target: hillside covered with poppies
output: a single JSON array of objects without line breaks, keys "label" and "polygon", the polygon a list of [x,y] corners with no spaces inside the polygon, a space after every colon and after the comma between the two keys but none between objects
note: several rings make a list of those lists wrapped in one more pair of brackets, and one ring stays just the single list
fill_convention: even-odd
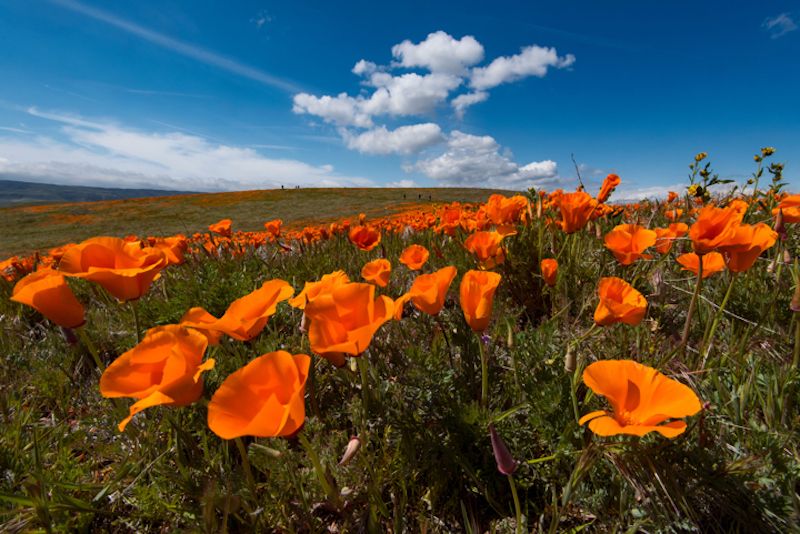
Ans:
[{"label": "hillside covered with poppies", "polygon": [[722,189],[703,153],[694,158],[690,187],[660,200],[614,205],[613,194],[622,179],[609,174],[599,191],[532,190],[516,195],[491,194],[482,201],[417,204],[379,216],[366,206],[342,218],[291,228],[265,210],[258,230],[239,231],[236,216],[209,220],[203,232],[74,237],[45,252],[20,254],[0,262],[0,473],[0,531],[162,532],[640,532],[789,532],[800,528],[800,410],[800,268],[798,264],[800,196],[783,191],[782,167],[767,147],[755,156],[756,170],[745,188]]}]

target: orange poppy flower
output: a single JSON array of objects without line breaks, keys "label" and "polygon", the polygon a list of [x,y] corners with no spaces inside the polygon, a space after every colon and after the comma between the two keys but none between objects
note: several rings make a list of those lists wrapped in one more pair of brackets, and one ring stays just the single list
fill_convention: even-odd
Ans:
[{"label": "orange poppy flower", "polygon": [[391,264],[388,260],[380,258],[369,262],[363,266],[361,273],[363,279],[380,287],[386,287],[390,278],[391,270]]},{"label": "orange poppy flower", "polygon": [[649,256],[642,254],[645,250],[656,243],[657,236],[656,232],[635,224],[622,224],[617,226],[605,236],[605,244],[607,248],[611,250],[617,260],[623,265],[630,265],[642,257],[649,258]]},{"label": "orange poppy flower", "polygon": [[306,354],[293,355],[284,351],[276,351],[257,357],[227,377],[213,395],[208,405],[208,427],[222,439],[231,439],[243,436],[271,437],[292,435],[302,427],[305,419],[305,387],[311,360]]},{"label": "orange poppy flower", "polygon": [[737,227],[740,223],[744,214],[737,205],[724,208],[719,208],[712,206],[704,207],[700,212],[696,221],[689,229],[689,236],[693,243],[694,251],[700,255],[716,250],[725,245],[733,238]]},{"label": "orange poppy flower", "polygon": [[203,314],[195,309],[189,311],[190,317],[185,316],[181,321],[181,325],[199,330],[210,330],[223,333],[240,341],[247,341],[258,335],[264,328],[270,316],[274,314],[279,302],[289,299],[294,293],[293,288],[285,281],[278,279],[274,279],[265,282],[260,288],[232,302],[222,317],[212,322],[208,319],[213,317],[210,313]]},{"label": "orange poppy flower", "polygon": [[216,223],[212,224],[208,227],[210,231],[224,237],[232,237],[232,231],[231,227],[232,223],[231,219],[222,219]]},{"label": "orange poppy flower", "polygon": [[546,285],[553,287],[556,285],[558,269],[558,261],[552,258],[542,259],[540,266],[541,272]]},{"label": "orange poppy flower", "polygon": [[401,304],[395,308],[396,314],[402,314],[402,304],[410,300],[419,310],[430,315],[437,315],[443,307],[448,290],[457,273],[456,267],[448,266],[430,274],[417,275],[409,291],[397,300]]},{"label": "orange poppy flower", "polygon": [[267,233],[273,238],[278,238],[281,233],[282,219],[275,219],[264,223],[265,228]]},{"label": "orange poppy flower", "polygon": [[[702,263],[703,271],[702,278],[704,279],[712,275],[725,269],[725,262],[722,254],[715,252],[711,252],[702,256]],[[676,261],[683,266],[682,270],[686,271],[690,271],[697,275],[699,268],[701,256],[694,253],[686,253],[677,257]]]},{"label": "orange poppy flower", "polygon": [[763,222],[756,225],[743,224],[737,227],[733,236],[726,245],[720,248],[726,255],[728,259],[728,268],[734,272],[742,272],[748,270],[762,253],[774,245],[779,234]]},{"label": "orange poppy flower", "polygon": [[657,228],[654,230],[656,233],[656,251],[661,254],[667,254],[673,245],[675,239],[685,236],[688,231],[688,226],[684,223],[672,223],[666,228]]},{"label": "orange poppy flower", "polygon": [[612,407],[612,411],[598,410],[583,416],[578,423],[582,425],[589,421],[589,430],[600,436],[612,436],[622,434],[642,436],[655,431],[668,438],[673,438],[686,431],[686,423],[682,421],[666,421],[694,415],[701,410],[700,400],[691,388],[673,379],[667,377],[655,369],[630,360],[606,360],[592,363],[583,371],[583,382],[596,394],[606,397]]},{"label": "orange poppy flower", "polygon": [[350,279],[344,271],[339,270],[322,276],[320,280],[315,282],[306,282],[302,291],[296,296],[288,301],[289,305],[295,308],[301,309],[305,309],[306,305],[320,295],[329,292],[334,288],[340,285],[350,283]]},{"label": "orange poppy flower", "polygon": [[492,311],[494,296],[501,279],[501,275],[493,272],[470,270],[463,276],[460,287],[460,304],[465,318],[471,329],[476,332],[484,332],[488,326]]},{"label": "orange poppy flower", "polygon": [[119,356],[104,372],[100,380],[100,392],[106,398],[131,397],[139,400],[130,407],[129,414],[118,426],[121,432],[135,414],[144,409],[157,405],[184,406],[196,401],[202,394],[203,385],[199,378],[203,372],[213,369],[215,362],[212,358],[200,363],[207,347],[207,340],[202,334],[178,325],[167,325],[149,330],[142,341],[132,349]]},{"label": "orange poppy flower", "polygon": [[499,194],[493,194],[488,199],[485,206],[486,213],[489,219],[496,225],[514,225],[523,220],[527,214],[528,203],[528,199],[521,195],[516,195],[509,198]]},{"label": "orange poppy flower", "polygon": [[381,242],[381,232],[371,226],[359,225],[350,229],[348,236],[350,241],[360,249],[366,251],[372,250],[374,248]]},{"label": "orange poppy flower", "polygon": [[772,212],[773,216],[777,216],[779,211],[783,211],[783,223],[796,223],[800,222],[800,194],[785,196],[779,203],[777,208],[773,209]]},{"label": "orange poppy flower", "polygon": [[162,268],[166,266],[168,261],[163,252],[155,248],[141,248],[138,243],[128,243],[121,239],[110,237],[95,237],[87,240],[68,249],[64,254],[59,264],[59,270],[67,275],[86,279],[99,284],[112,295],[121,301],[138,299],[145,293]]},{"label": "orange poppy flower", "polygon": [[464,247],[476,257],[482,267],[486,269],[490,269],[503,263],[505,259],[505,253],[501,245],[504,235],[495,231],[479,231],[470,235],[464,242]]},{"label": "orange poppy flower", "polygon": [[584,191],[578,191],[571,193],[562,193],[558,199],[558,204],[561,214],[562,219],[560,223],[562,230],[566,233],[573,233],[580,230],[585,227],[593,213],[597,205],[597,201]]},{"label": "orange poppy flower", "polygon": [[153,242],[152,246],[162,251],[166,257],[168,265],[178,265],[184,263],[184,254],[188,248],[188,242],[184,235],[179,235],[171,237],[155,239]]},{"label": "orange poppy flower", "polygon": [[419,270],[427,261],[429,257],[429,251],[423,246],[417,244],[413,244],[404,249],[399,258],[399,262],[405,265],[412,270]]},{"label": "orange poppy flower", "polygon": [[647,301],[643,295],[624,280],[616,277],[606,277],[600,279],[598,292],[600,300],[594,314],[594,321],[600,326],[605,326],[619,322],[631,325],[636,325],[640,323],[646,313]]},{"label": "orange poppy flower", "polygon": [[45,268],[30,274],[18,281],[13,290],[10,300],[27,305],[35,309],[55,324],[67,328],[75,328],[85,324],[85,315],[84,308],[74,295],[62,274],[49,268]]},{"label": "orange poppy flower", "polygon": [[676,192],[670,191],[668,193],[667,203],[671,203],[677,199],[678,198],[678,194]]},{"label": "orange poppy flower", "polygon": [[683,209],[674,208],[676,209],[670,209],[665,212],[665,216],[668,220],[673,221],[677,220],[683,213]]},{"label": "orange poppy flower", "polygon": [[605,203],[608,199],[610,195],[614,190],[621,182],[621,180],[619,176],[615,174],[609,174],[604,180],[599,193],[596,200],[600,203]]},{"label": "orange poppy flower", "polygon": [[218,345],[223,332],[213,329],[213,327],[219,320],[201,307],[193,307],[181,317],[179,322],[180,326],[196,330],[204,335],[207,339],[209,344],[215,346]]},{"label": "orange poppy flower", "polygon": [[373,336],[380,326],[390,319],[394,310],[394,303],[391,298],[384,296],[375,297],[375,286],[361,283],[349,283],[335,287],[330,291],[318,296],[306,305],[305,312],[310,321],[308,336],[312,350],[338,367],[344,365],[346,355],[359,356],[368,348]]}]

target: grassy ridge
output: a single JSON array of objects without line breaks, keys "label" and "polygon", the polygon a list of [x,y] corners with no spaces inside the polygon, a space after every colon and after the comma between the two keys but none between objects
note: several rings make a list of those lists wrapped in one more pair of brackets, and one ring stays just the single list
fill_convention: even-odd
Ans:
[{"label": "grassy ridge", "polygon": [[445,189],[431,188],[409,189],[373,188],[337,189],[292,189],[200,194],[147,198],[0,208],[0,219],[4,223],[0,229],[0,259],[17,254],[28,254],[99,235],[123,236],[130,235],[146,236],[151,235],[164,236],[182,233],[186,235],[207,231],[208,225],[224,218],[233,218],[235,230],[250,231],[263,230],[264,221],[281,218],[288,229],[357,217],[359,211],[373,217],[380,217],[404,211],[416,205],[457,201],[466,202],[484,201],[494,191],[477,189]]}]

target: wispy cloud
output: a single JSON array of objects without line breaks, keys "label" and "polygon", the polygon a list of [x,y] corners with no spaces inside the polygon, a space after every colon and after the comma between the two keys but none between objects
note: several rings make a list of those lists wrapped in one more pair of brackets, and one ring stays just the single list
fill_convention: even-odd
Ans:
[{"label": "wispy cloud", "polygon": [[237,75],[293,94],[302,90],[298,85],[286,79],[272,75],[256,68],[242,63],[214,52],[155,31],[102,10],[84,4],[75,0],[51,0],[51,2],[70,10],[119,29],[166,49]]},{"label": "wispy cloud", "polygon": [[798,29],[797,23],[795,21],[789,13],[782,13],[778,15],[766,18],[762,24],[762,28],[769,32],[772,39],[776,39],[782,36]]},{"label": "wispy cloud", "polygon": [[19,128],[3,126],[0,126],[0,131],[4,131],[13,133],[22,134],[30,134],[34,132],[32,132],[28,130]]},{"label": "wispy cloud", "polygon": [[28,108],[30,116],[60,124],[60,135],[0,136],[0,177],[44,183],[114,187],[157,188],[180,190],[209,191],[259,189],[298,185],[305,187],[371,186],[374,182],[355,176],[342,176],[330,165],[314,165],[296,159],[268,157],[250,147],[214,142],[207,138],[178,131],[145,131],[107,120],[91,120],[79,116]]}]

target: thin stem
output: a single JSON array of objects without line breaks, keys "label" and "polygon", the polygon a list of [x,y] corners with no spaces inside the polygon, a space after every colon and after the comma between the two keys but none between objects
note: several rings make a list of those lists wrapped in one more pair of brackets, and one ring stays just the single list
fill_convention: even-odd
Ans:
[{"label": "thin stem", "polygon": [[481,391],[480,404],[483,408],[487,406],[488,396],[488,360],[486,352],[483,346],[483,342],[479,333],[476,333],[480,355],[481,365]]},{"label": "thin stem", "polygon": [[684,355],[690,331],[691,322],[695,309],[698,297],[699,296],[702,284],[703,260],[703,256],[699,256],[698,266],[698,270],[695,289],[688,310],[680,347],[681,356]]},{"label": "thin stem", "polygon": [[106,369],[99,357],[99,353],[93,343],[89,337],[86,333],[84,327],[80,327],[75,329],[78,334],[78,336],[85,347],[92,356],[97,367],[102,373]]},{"label": "thin stem", "polygon": [[298,435],[298,439],[312,463],[316,474],[319,481],[330,502],[338,508],[339,506],[339,496],[337,491],[332,487],[327,478],[319,457],[311,444],[302,431]]},{"label": "thin stem", "polygon": [[362,403],[362,425],[365,429],[367,419],[369,403],[368,374],[368,361],[365,354],[363,354],[357,358],[357,364],[360,372]]},{"label": "thin stem", "polygon": [[731,295],[737,273],[732,272],[728,286],[722,302],[715,312],[714,318],[705,331],[701,348],[701,352],[705,352],[704,363],[710,351],[710,345],[717,327],[724,312],[725,307]]},{"label": "thin stem", "polygon": [[137,307],[134,301],[128,301],[128,304],[132,312],[133,317],[134,321],[134,326],[137,344],[141,341],[140,334],[140,327],[138,314]]},{"label": "thin stem", "polygon": [[513,498],[515,510],[515,533],[520,534],[522,531],[522,519],[521,508],[516,486],[513,475],[508,475],[507,477],[509,482]]},{"label": "thin stem", "polygon": [[796,316],[795,325],[795,339],[793,357],[793,361],[792,366],[795,371],[800,363],[800,318]]},{"label": "thin stem", "polygon": [[247,451],[241,438],[238,437],[234,440],[241,456],[243,468],[251,494],[255,497],[256,493],[255,480],[252,471]]}]

